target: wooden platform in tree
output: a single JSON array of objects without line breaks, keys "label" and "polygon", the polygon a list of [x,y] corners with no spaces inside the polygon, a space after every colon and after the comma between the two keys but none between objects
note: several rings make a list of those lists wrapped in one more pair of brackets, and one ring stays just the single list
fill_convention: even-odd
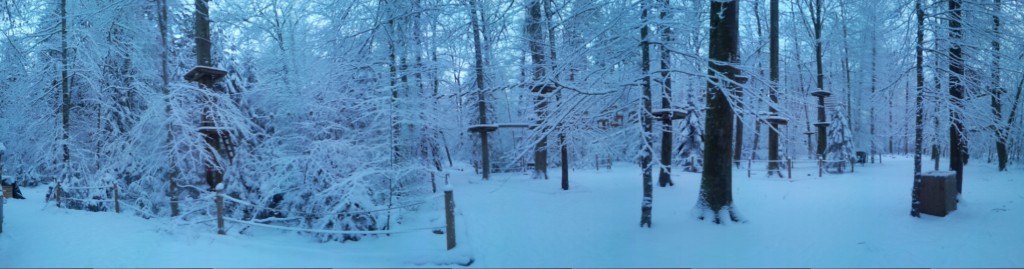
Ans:
[{"label": "wooden platform in tree", "polygon": [[481,125],[473,125],[468,128],[468,132],[481,133],[492,132],[498,129],[499,127],[498,125],[490,124],[485,124]]},{"label": "wooden platform in tree", "polygon": [[782,125],[787,125],[789,120],[785,118],[780,116],[770,116],[766,118],[766,120],[769,124]]},{"label": "wooden platform in tree", "polygon": [[827,91],[822,90],[818,90],[811,93],[812,96],[819,97],[828,97],[832,95],[832,93]]},{"label": "wooden platform in tree", "polygon": [[226,70],[216,68],[207,66],[196,66],[184,75],[185,80],[190,81],[196,82],[200,82],[208,80],[213,82],[222,78],[227,74]]},{"label": "wooden platform in tree", "polygon": [[687,115],[686,111],[679,109],[653,109],[651,113],[655,118],[664,119],[678,120],[685,119]]}]

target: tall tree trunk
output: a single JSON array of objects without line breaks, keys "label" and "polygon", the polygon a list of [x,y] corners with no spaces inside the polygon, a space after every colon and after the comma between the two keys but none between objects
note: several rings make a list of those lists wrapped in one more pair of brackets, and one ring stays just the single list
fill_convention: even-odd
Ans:
[{"label": "tall tree trunk", "polygon": [[914,180],[912,192],[912,203],[911,216],[916,217],[920,217],[920,191],[922,167],[923,135],[924,122],[923,117],[924,74],[923,68],[924,12],[921,5],[921,0],[915,0],[915,9],[917,26],[916,37],[915,57],[916,61],[915,67],[916,75],[916,80],[915,115],[914,154]]},{"label": "tall tree trunk", "polygon": [[[770,6],[769,55],[769,61],[770,69],[769,76],[770,80],[769,91],[769,96],[771,103],[769,107],[770,116],[777,116],[778,112],[777,107],[779,102],[778,97],[779,65],[779,0],[770,0]],[[775,173],[781,177],[782,173],[779,169],[779,141],[778,124],[773,123],[769,129],[768,146],[768,157],[769,161],[768,166],[769,173]]]},{"label": "tall tree trunk", "polygon": [[[485,80],[484,71],[483,48],[481,42],[481,37],[484,33],[481,32],[479,23],[477,17],[481,11],[477,0],[470,0],[471,10],[470,22],[473,33],[474,47],[474,62],[476,77],[476,82],[478,98],[478,106],[479,124],[483,125],[487,124],[486,107]],[[482,173],[484,181],[490,178],[490,163],[488,133],[485,129],[479,132],[481,143]]]},{"label": "tall tree trunk", "polygon": [[726,221],[740,221],[732,208],[732,174],[731,159],[732,145],[734,112],[728,100],[728,95],[743,90],[733,82],[740,77],[740,70],[733,65],[739,63],[739,23],[738,16],[739,0],[723,1],[711,0],[710,14],[719,14],[710,17],[709,68],[710,79],[707,85],[707,109],[704,160],[704,169],[702,176],[698,207],[705,210],[700,219],[710,218],[715,223]]},{"label": "tall tree trunk", "polygon": [[950,142],[950,169],[956,171],[957,185],[958,193],[962,193],[964,157],[964,144],[962,140],[964,127],[961,114],[964,108],[963,97],[964,99],[964,86],[962,82],[964,74],[964,60],[961,45],[963,44],[961,23],[962,11],[960,0],[949,0],[949,10],[951,13],[951,17],[948,23],[950,29],[949,68],[950,72],[949,81],[949,90],[952,104],[951,111]]},{"label": "tall tree trunk", "polygon": [[[208,0],[195,0],[195,37],[197,64],[199,66],[213,66],[211,47],[212,47],[211,40]],[[212,156],[217,156],[223,151],[221,133],[216,127],[212,117],[212,112],[207,109],[204,109],[201,122],[202,128],[201,132],[204,136],[207,143],[211,147],[211,152],[207,152]],[[223,181],[223,174],[222,167],[214,163],[205,163],[205,179],[212,191],[216,186]],[[213,90],[214,82],[211,78],[205,78],[200,81],[202,87]]]},{"label": "tall tree trunk", "polygon": [[[842,23],[843,45],[843,54],[842,63],[845,75],[846,103],[847,121],[848,119],[851,132],[854,136],[854,141],[856,141],[857,128],[856,121],[853,116],[853,95],[851,73],[852,73],[850,63],[849,48],[850,50],[848,31],[848,23]],[[844,22],[848,22],[846,1],[841,1],[841,18],[843,18]]]},{"label": "tall tree trunk", "polygon": [[995,13],[993,16],[993,22],[994,38],[992,42],[992,46],[994,59],[992,71],[993,69],[992,107],[995,118],[995,132],[998,163],[998,167],[999,171],[1005,171],[1008,158],[1006,143],[1006,127],[1001,126],[1002,118],[1002,111],[1001,96],[1004,91],[1001,85],[1001,75],[1000,71],[1001,59],[1000,27],[1001,5],[1001,0],[995,0]]},{"label": "tall tree trunk", "polygon": [[873,35],[872,38],[871,60],[870,75],[870,99],[869,120],[870,124],[869,131],[869,152],[871,163],[874,163],[877,150],[876,141],[876,106],[874,102],[876,91],[876,86],[877,80],[876,69],[877,51],[875,47],[876,42]]},{"label": "tall tree trunk", "polygon": [[[814,10],[812,10],[815,40],[816,81],[816,91],[824,91],[823,57],[822,44],[823,12],[822,0],[815,0]],[[818,130],[817,135],[817,149],[816,154],[820,157],[824,157],[827,144],[826,135],[826,125],[822,124],[815,124]],[[825,102],[825,96],[818,96],[818,123],[823,123],[826,121]]]},{"label": "tall tree trunk", "polygon": [[[548,68],[556,81],[560,78],[556,72],[557,68],[557,53],[555,40],[556,25],[554,21],[555,12],[552,8],[552,4],[553,0],[545,0],[543,7],[547,23],[548,45],[550,56]],[[569,177],[568,148],[565,138],[564,124],[560,121],[557,126],[559,144],[561,181],[561,188],[568,191],[569,187],[568,181]],[[557,89],[555,93],[556,102],[560,102],[562,95],[561,89]]]},{"label": "tall tree trunk", "polygon": [[651,112],[652,108],[652,99],[650,68],[650,51],[648,15],[650,7],[649,0],[641,0],[641,18],[640,37],[641,55],[641,68],[643,93],[641,117],[642,129],[642,146],[641,159],[643,187],[643,198],[641,212],[641,228],[645,225],[650,229],[651,223],[651,215],[653,199],[652,197],[653,189],[652,169],[653,149],[653,135],[652,130],[653,120]]},{"label": "tall tree trunk", "polygon": [[532,91],[535,95],[535,112],[537,116],[534,132],[539,136],[538,140],[534,146],[534,164],[535,166],[534,177],[547,179],[547,141],[546,130],[540,126],[543,122],[547,115],[547,110],[548,102],[545,96],[552,91],[552,87],[545,82],[546,77],[545,66],[545,56],[541,23],[541,0],[532,0],[528,2],[527,11],[526,28],[528,39],[528,45],[531,55],[533,73],[532,82]]},{"label": "tall tree trunk", "polygon": [[[749,159],[756,160],[760,160],[757,154],[759,150],[763,117],[756,115],[754,123],[755,125],[752,145],[752,149],[750,153]],[[757,37],[758,42],[763,41],[762,20],[760,10],[759,0],[753,3],[753,13],[755,17],[755,21]],[[762,61],[757,61],[756,65],[756,69],[760,76],[764,77],[764,71]],[[760,59],[764,50],[759,46],[756,51],[757,57]],[[760,104],[759,100],[754,103],[756,104]]]},{"label": "tall tree trunk", "polygon": [[[669,71],[671,67],[671,52],[668,46],[672,40],[672,29],[665,23],[671,20],[671,16],[668,12],[670,5],[670,0],[661,0],[660,17],[661,39],[661,59],[660,64],[663,87],[661,103],[661,107],[666,110],[671,108],[672,84],[671,75]],[[673,142],[673,120],[670,113],[668,116],[662,118],[662,134],[660,156],[661,169],[659,169],[659,186],[663,187],[675,185],[671,179],[671,162]]]},{"label": "tall tree trunk", "polygon": [[69,147],[70,141],[69,135],[70,127],[70,113],[71,107],[69,77],[69,66],[67,41],[68,37],[67,23],[66,0],[60,0],[60,7],[61,41],[61,98],[62,102],[61,108],[62,124],[63,128],[62,133],[62,143],[63,159],[62,180],[68,180],[70,169],[70,151]]},{"label": "tall tree trunk", "polygon": [[[169,120],[172,113],[171,99],[169,85],[170,77],[168,68],[169,66],[169,49],[167,43],[167,26],[168,20],[167,9],[167,0],[158,0],[158,6],[159,28],[161,39],[160,43],[161,49],[161,84],[165,105],[165,113]],[[168,120],[166,128],[167,128],[166,140],[168,164],[166,177],[167,177],[169,184],[168,194],[170,202],[171,216],[173,217],[179,214],[176,177],[178,173],[175,155],[176,151],[173,145],[173,139],[172,124]]]}]

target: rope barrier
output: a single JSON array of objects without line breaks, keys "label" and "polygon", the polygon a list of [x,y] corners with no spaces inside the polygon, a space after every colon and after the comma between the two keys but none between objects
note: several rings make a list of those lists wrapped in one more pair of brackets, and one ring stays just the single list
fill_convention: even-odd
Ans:
[{"label": "rope barrier", "polygon": [[72,190],[81,190],[96,189],[100,189],[113,188],[113,185],[108,185],[106,186],[95,186],[75,187],[63,187],[59,188],[63,191]]},{"label": "rope barrier", "polygon": [[60,199],[65,200],[67,200],[85,202],[114,202],[114,200],[112,199],[103,200],[87,199],[81,199],[73,198],[63,197]]},{"label": "rope barrier", "polygon": [[[248,206],[258,209],[283,213],[289,215],[299,215],[309,217],[323,217],[323,215],[306,212],[297,212],[271,208],[254,204],[253,203],[241,200],[222,194],[218,194],[219,196],[224,197],[226,201],[233,202],[237,204]],[[442,197],[442,194],[436,194],[434,195],[428,196],[416,202],[395,206],[388,208],[383,208],[350,212],[339,212],[335,214],[348,215],[353,215],[371,213],[392,210],[405,208],[423,204],[430,202],[430,199]]]},{"label": "rope barrier", "polygon": [[288,227],[258,223],[254,222],[225,217],[224,220],[230,221],[235,223],[252,226],[291,231],[316,233],[333,234],[346,234],[350,235],[367,234],[398,234],[426,230],[433,230],[446,228],[445,226],[427,227],[416,228],[401,230],[368,231],[352,231],[330,230],[323,230],[300,228]]}]

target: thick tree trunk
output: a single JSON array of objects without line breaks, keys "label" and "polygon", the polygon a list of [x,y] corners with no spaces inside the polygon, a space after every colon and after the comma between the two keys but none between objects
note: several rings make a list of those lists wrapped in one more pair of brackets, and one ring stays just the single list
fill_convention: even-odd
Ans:
[{"label": "thick tree trunk", "polygon": [[[549,69],[554,77],[558,79],[557,73],[554,73],[557,69],[557,53],[555,39],[556,24],[554,22],[554,11],[552,5],[553,0],[545,0],[543,5],[547,25],[548,41],[548,45],[550,56],[549,63]],[[561,186],[563,190],[569,190],[569,174],[568,149],[565,137],[564,125],[558,122],[557,126],[559,145],[561,181]],[[562,93],[560,89],[555,91],[556,102],[560,102]]]},{"label": "thick tree trunk", "polygon": [[[778,114],[777,105],[778,107],[778,99],[779,63],[779,0],[770,0],[770,7],[769,54],[770,76],[769,95],[771,103],[769,107],[770,115],[775,116]],[[782,173],[779,169],[779,135],[778,131],[779,125],[773,123],[769,129],[768,144],[768,157],[769,161],[768,166],[769,173],[774,173],[782,177]]]},{"label": "thick tree trunk", "polygon": [[538,140],[534,146],[534,164],[535,166],[534,177],[547,179],[547,138],[545,128],[540,127],[546,117],[546,113],[548,102],[545,96],[552,91],[552,87],[546,84],[545,79],[545,56],[541,23],[541,0],[531,0],[527,6],[526,30],[528,38],[528,45],[531,56],[533,73],[532,92],[536,95],[535,100],[535,112],[537,116],[534,132],[539,136]]},{"label": "thick tree trunk", "polygon": [[[213,66],[211,47],[212,47],[211,40],[208,0],[195,0],[195,37],[197,64],[199,66]],[[213,151],[208,153],[213,156],[220,154],[223,150],[221,134],[216,128],[210,111],[203,110],[201,124],[204,128],[200,131],[204,136],[207,143]],[[222,168],[213,163],[205,163],[205,179],[211,190],[223,181],[223,173]],[[207,78],[200,81],[201,86],[212,90],[215,82],[211,79]]]},{"label": "thick tree trunk", "polygon": [[649,228],[651,225],[651,215],[653,199],[652,197],[653,189],[652,169],[653,147],[653,138],[652,130],[653,120],[651,112],[652,108],[652,99],[650,68],[650,56],[649,27],[647,18],[650,7],[649,0],[641,0],[641,26],[640,30],[641,62],[642,84],[643,92],[641,121],[643,130],[642,135],[641,164],[642,168],[643,198],[641,212],[641,227],[647,226]]},{"label": "thick tree trunk", "polygon": [[[671,52],[668,46],[672,40],[672,31],[670,27],[665,24],[671,17],[668,12],[670,4],[669,0],[662,0],[660,9],[661,35],[661,59],[660,64],[663,87],[661,105],[663,109],[671,109],[672,84],[671,75],[669,71],[671,67]],[[659,169],[659,186],[664,187],[674,185],[671,178],[671,163],[673,140],[673,121],[671,117],[664,117],[662,120],[662,134],[660,156],[661,169]]]},{"label": "thick tree trunk", "polygon": [[[167,24],[168,20],[167,9],[167,0],[158,0],[158,5],[159,29],[161,37],[160,45],[161,47],[161,72],[162,92],[164,96],[165,106],[165,113],[168,118],[171,118],[172,110],[170,92],[169,88],[170,78],[168,67],[169,67],[169,49],[167,43]],[[179,214],[176,177],[178,172],[176,166],[175,151],[173,146],[173,138],[172,125],[168,120],[167,127],[166,142],[168,149],[167,153],[168,161],[167,174],[166,174],[169,184],[168,194],[170,202],[171,216],[173,217]]]},{"label": "thick tree trunk", "polygon": [[[743,134],[744,129],[742,116],[736,116],[736,119],[734,119],[735,146],[733,148],[733,162],[736,167],[740,167],[741,163],[744,139]],[[738,93],[735,95],[736,101],[736,108],[742,110],[743,106],[742,97],[742,93]]]},{"label": "thick tree trunk", "polygon": [[992,47],[994,56],[993,65],[993,73],[992,103],[992,107],[996,122],[994,130],[995,131],[998,165],[999,171],[1005,171],[1008,160],[1006,141],[1006,128],[999,125],[1002,121],[1002,111],[1001,96],[1004,91],[1001,84],[1001,75],[1000,71],[1001,59],[1000,25],[1001,7],[1001,0],[995,0],[995,13],[993,16],[993,22],[994,38],[992,42]]},{"label": "thick tree trunk", "polygon": [[911,216],[915,217],[919,217],[920,213],[920,191],[922,167],[923,135],[924,124],[923,119],[924,72],[923,67],[924,13],[921,4],[921,0],[915,0],[915,10],[917,22],[916,41],[915,53],[916,59],[915,69],[916,73],[916,82],[915,115],[914,154],[914,180],[912,192],[912,203]]},{"label": "thick tree trunk", "polygon": [[711,60],[708,73],[711,78],[708,83],[706,129],[705,135],[704,168],[702,175],[700,194],[697,206],[704,211],[700,219],[708,218],[717,223],[724,221],[739,221],[732,208],[732,174],[731,159],[733,130],[734,112],[726,96],[742,89],[732,82],[739,78],[740,70],[734,66],[739,60],[739,22],[738,17],[739,0],[723,1],[712,0],[710,5],[711,9],[710,14],[720,14],[710,18],[710,30],[709,55]]},{"label": "thick tree trunk", "polygon": [[[824,90],[823,56],[822,45],[823,12],[822,0],[816,0],[815,2],[813,14],[815,14],[813,18],[815,41],[816,80],[816,88],[819,92]],[[816,153],[820,159],[824,157],[827,144],[826,129],[826,125],[817,125],[817,149]],[[826,122],[825,100],[825,96],[818,96],[818,123]]]},{"label": "thick tree trunk", "polygon": [[949,0],[949,10],[952,15],[948,23],[950,29],[949,68],[950,72],[949,81],[949,91],[953,105],[951,109],[950,144],[950,169],[956,171],[957,185],[958,193],[962,193],[964,158],[964,145],[962,140],[964,127],[961,114],[964,107],[963,101],[964,95],[964,86],[961,81],[964,75],[964,63],[961,45],[963,44],[961,22],[962,12],[960,0]]},{"label": "thick tree trunk", "polygon": [[[485,80],[484,72],[483,49],[481,42],[481,37],[482,33],[480,27],[477,17],[480,12],[479,5],[477,0],[471,0],[471,10],[470,23],[473,31],[474,49],[474,62],[476,77],[476,81],[478,97],[478,108],[479,124],[487,124],[486,107]],[[481,149],[482,175],[484,180],[489,179],[490,175],[489,136],[487,131],[481,131],[479,134],[481,141]]]},{"label": "thick tree trunk", "polygon": [[68,174],[70,167],[70,139],[69,135],[70,129],[70,113],[71,107],[69,77],[69,65],[67,41],[68,37],[67,23],[66,0],[60,0],[61,50],[61,108],[62,124],[63,128],[62,133],[63,168],[62,180],[67,180]]},{"label": "thick tree trunk", "polygon": [[876,126],[875,105],[874,101],[876,92],[876,84],[877,80],[876,69],[877,51],[875,47],[875,41],[872,41],[870,76],[870,94],[869,101],[870,99],[869,120],[870,124],[869,131],[869,152],[871,163],[875,163],[875,155],[877,151],[876,140]]}]

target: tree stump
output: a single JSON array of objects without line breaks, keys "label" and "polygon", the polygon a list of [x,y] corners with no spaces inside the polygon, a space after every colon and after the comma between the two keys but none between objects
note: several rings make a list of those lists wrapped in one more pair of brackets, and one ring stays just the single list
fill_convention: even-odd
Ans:
[{"label": "tree stump", "polygon": [[935,171],[921,174],[921,181],[919,197],[920,204],[919,207],[921,213],[937,216],[944,217],[950,212],[955,211],[957,207],[957,188],[956,175],[955,171]]}]

